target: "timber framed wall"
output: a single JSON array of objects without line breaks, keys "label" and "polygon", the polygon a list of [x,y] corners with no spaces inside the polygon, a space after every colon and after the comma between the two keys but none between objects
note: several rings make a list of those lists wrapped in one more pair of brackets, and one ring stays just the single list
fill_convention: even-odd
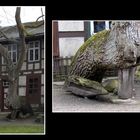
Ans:
[{"label": "timber framed wall", "polygon": [[[39,96],[37,95],[35,99],[34,94],[33,95],[34,98],[31,98],[29,99],[33,101],[28,101],[31,102],[32,106],[37,106],[44,103],[44,35],[42,35],[40,36],[31,38],[27,38],[26,41],[27,46],[29,42],[34,41],[38,41],[40,45],[39,47],[40,47],[39,55],[40,57],[38,61],[31,62],[27,61],[29,60],[28,55],[29,52],[27,53],[26,58],[22,66],[20,74],[18,81],[18,89],[19,96],[22,96],[27,98],[28,100],[29,98],[28,93],[29,85],[27,81],[27,80],[30,76],[32,77],[36,77],[37,75],[41,78],[39,78],[39,82],[38,87],[39,85],[39,90],[37,94],[39,94]],[[5,99],[7,95],[8,90],[7,77],[6,66],[4,65],[2,65],[2,60],[0,56],[0,60],[1,65],[0,70],[1,70],[0,83],[0,91],[2,91],[0,95],[0,103],[1,101],[0,107],[1,111],[8,109],[4,105]],[[19,55],[19,50],[20,52],[19,46],[17,46],[17,55]],[[37,103],[37,98],[39,99]]]},{"label": "timber framed wall", "polygon": [[90,34],[89,27],[90,29],[90,22],[86,21],[53,21],[53,53],[53,57],[69,57],[74,55],[74,54],[77,50],[84,42],[85,41],[89,38]]}]

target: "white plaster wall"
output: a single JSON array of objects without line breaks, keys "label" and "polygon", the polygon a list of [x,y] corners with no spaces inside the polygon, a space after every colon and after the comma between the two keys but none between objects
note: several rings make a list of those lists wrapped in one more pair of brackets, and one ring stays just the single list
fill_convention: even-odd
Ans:
[{"label": "white plaster wall", "polygon": [[63,57],[70,57],[74,55],[75,55],[75,54],[80,47],[84,42],[84,37],[71,37],[67,38],[59,38],[59,42],[60,56]]},{"label": "white plaster wall", "polygon": [[7,92],[5,92],[4,97],[5,99],[7,96]]},{"label": "white plaster wall", "polygon": [[26,88],[24,87],[20,87],[19,90],[19,96],[26,96]]},{"label": "white plaster wall", "polygon": [[2,66],[2,71],[6,71],[6,66]]},{"label": "white plaster wall", "polygon": [[84,22],[82,21],[58,21],[58,30],[61,31],[83,31],[84,29]]},{"label": "white plaster wall", "polygon": [[4,92],[7,93],[8,92],[8,88],[4,88]]},{"label": "white plaster wall", "polygon": [[8,73],[2,73],[2,75],[8,75]]},{"label": "white plaster wall", "polygon": [[41,86],[41,95],[44,95],[44,86]]},{"label": "white plaster wall", "polygon": [[43,48],[44,48],[45,44],[44,46],[45,42],[43,38],[41,41],[42,46],[40,47]]},{"label": "white plaster wall", "polygon": [[44,95],[44,86],[41,86],[41,95]]},{"label": "white plaster wall", "polygon": [[41,104],[45,103],[44,102],[44,97],[41,97]]},{"label": "white plaster wall", "polygon": [[44,84],[44,74],[42,74],[41,77],[41,84]]},{"label": "white plaster wall", "polygon": [[[5,110],[8,109],[5,105],[4,107]],[[3,103],[5,104],[5,102]]]},{"label": "white plaster wall", "polygon": [[44,58],[44,49],[42,49],[41,52],[41,58]]},{"label": "white plaster wall", "polygon": [[43,70],[44,66],[44,60],[41,60],[41,67]]},{"label": "white plaster wall", "polygon": [[22,74],[31,74],[31,72],[25,72]]},{"label": "white plaster wall", "polygon": [[42,71],[34,71],[34,73],[42,73]]},{"label": "white plaster wall", "polygon": [[35,63],[35,69],[39,69],[40,67],[40,63]]},{"label": "white plaster wall", "polygon": [[26,86],[26,76],[19,76],[19,85]]},{"label": "white plaster wall", "polygon": [[28,64],[28,69],[31,69],[29,70],[33,69],[33,64]]}]

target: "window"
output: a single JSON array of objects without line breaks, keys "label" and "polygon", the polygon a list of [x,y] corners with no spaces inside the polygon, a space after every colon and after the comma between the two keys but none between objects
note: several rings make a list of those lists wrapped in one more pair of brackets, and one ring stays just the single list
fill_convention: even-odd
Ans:
[{"label": "window", "polygon": [[95,33],[101,31],[105,29],[105,22],[94,22],[94,31]]},{"label": "window", "polygon": [[38,78],[30,78],[29,81],[29,94],[34,94],[38,93]]},{"label": "window", "polygon": [[113,22],[109,21],[109,27],[111,30],[111,23]]},{"label": "window", "polygon": [[111,21],[101,21],[103,22],[99,21],[98,22],[96,21],[90,21],[90,35],[96,34],[96,33],[105,29],[107,30],[111,29]]},{"label": "window", "polygon": [[28,61],[30,62],[39,61],[40,59],[40,42],[38,41],[31,41],[33,42],[29,42],[28,45],[29,46],[28,53]]},{"label": "window", "polygon": [[[17,61],[17,44],[10,44],[8,45],[4,45],[8,50],[9,55],[13,63],[16,63]],[[3,57],[2,58],[2,64],[6,64],[6,63]]]},{"label": "window", "polygon": [[9,87],[9,82],[7,80],[3,80],[3,87]]}]

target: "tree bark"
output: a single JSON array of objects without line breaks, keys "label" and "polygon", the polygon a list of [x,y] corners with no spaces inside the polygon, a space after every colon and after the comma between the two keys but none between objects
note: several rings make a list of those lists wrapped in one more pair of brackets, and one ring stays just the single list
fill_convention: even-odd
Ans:
[{"label": "tree bark", "polygon": [[[6,105],[10,107],[12,109],[11,118],[14,119],[15,119],[17,113],[14,112],[19,109],[21,106],[17,90],[18,88],[18,81],[19,73],[26,56],[26,51],[27,51],[25,42],[25,38],[24,33],[23,26],[20,19],[20,7],[17,7],[16,12],[15,18],[16,18],[17,25],[19,33],[20,40],[20,44],[21,54],[19,54],[19,58],[17,63],[12,69],[8,70],[9,84],[8,95],[6,99]],[[14,64],[12,63],[11,63],[12,65]]]},{"label": "tree bark", "polygon": [[119,98],[124,99],[132,98],[134,95],[134,77],[135,69],[133,66],[132,68],[119,70],[118,76],[119,80],[119,84],[118,95]]},{"label": "tree bark", "polygon": [[[25,41],[24,29],[22,23],[21,24],[20,13],[20,7],[17,7],[15,18],[16,18],[17,25],[19,33],[20,38],[20,42],[21,46],[20,45],[21,51],[17,64],[15,68],[15,73],[14,71],[15,74],[19,73],[20,70],[25,59],[27,51],[27,47]],[[16,76],[15,76],[16,78],[18,77]]]},{"label": "tree bark", "polygon": [[20,107],[20,103],[17,91],[18,87],[17,89],[18,83],[17,85],[18,81],[16,80],[13,82],[9,82],[8,94],[6,102],[7,103],[5,104],[13,109],[19,109]]}]

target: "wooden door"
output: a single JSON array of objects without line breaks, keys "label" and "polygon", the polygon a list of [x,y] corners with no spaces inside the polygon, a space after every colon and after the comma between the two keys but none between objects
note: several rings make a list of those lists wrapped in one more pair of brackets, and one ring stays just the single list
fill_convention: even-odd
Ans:
[{"label": "wooden door", "polygon": [[39,74],[34,74],[32,75],[28,75],[27,78],[27,86],[26,95],[27,99],[30,104],[40,104],[41,102],[41,75]]}]

